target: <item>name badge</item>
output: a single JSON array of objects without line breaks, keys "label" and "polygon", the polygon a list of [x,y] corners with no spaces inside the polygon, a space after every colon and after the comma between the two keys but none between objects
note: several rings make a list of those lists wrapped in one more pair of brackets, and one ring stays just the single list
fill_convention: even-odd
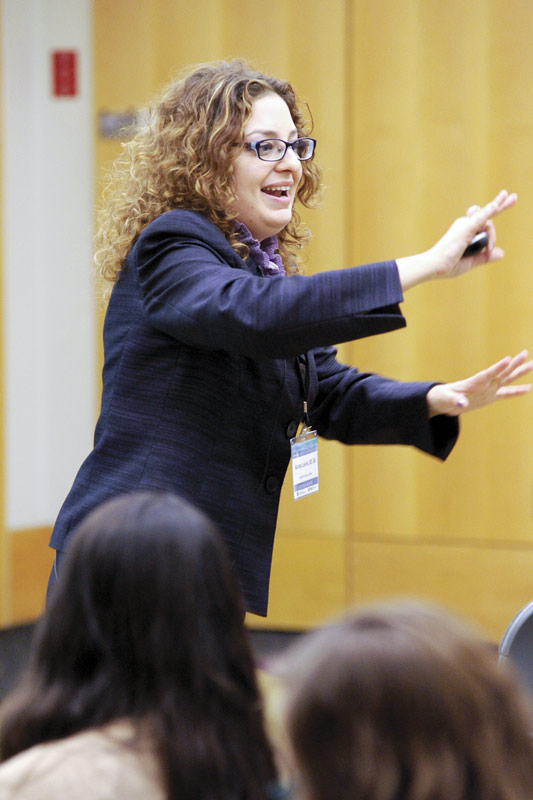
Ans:
[{"label": "name badge", "polygon": [[305,426],[300,434],[290,440],[293,484],[293,491],[294,501],[319,491],[318,466],[318,441],[316,431]]}]

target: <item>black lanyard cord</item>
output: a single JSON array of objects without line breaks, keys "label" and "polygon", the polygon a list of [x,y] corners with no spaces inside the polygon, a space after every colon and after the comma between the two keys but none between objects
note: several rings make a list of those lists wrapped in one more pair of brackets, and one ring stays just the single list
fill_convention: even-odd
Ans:
[{"label": "black lanyard cord", "polygon": [[303,403],[303,411],[302,420],[306,426],[310,426],[310,420],[308,412],[308,407],[309,387],[310,381],[307,352],[297,357],[297,363],[301,394]]}]

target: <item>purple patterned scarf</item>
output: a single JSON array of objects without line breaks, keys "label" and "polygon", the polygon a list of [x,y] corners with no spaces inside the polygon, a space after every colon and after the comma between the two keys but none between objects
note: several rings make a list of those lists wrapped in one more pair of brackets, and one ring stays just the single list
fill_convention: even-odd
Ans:
[{"label": "purple patterned scarf", "polygon": [[280,256],[277,251],[278,245],[278,241],[276,236],[269,237],[260,242],[253,237],[246,225],[236,220],[236,230],[242,242],[249,248],[250,256],[259,267],[264,276],[285,275],[285,270]]}]

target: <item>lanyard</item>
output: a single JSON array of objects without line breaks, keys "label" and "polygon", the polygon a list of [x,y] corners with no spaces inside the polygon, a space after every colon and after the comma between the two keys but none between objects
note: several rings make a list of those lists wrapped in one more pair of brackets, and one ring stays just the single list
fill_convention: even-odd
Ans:
[{"label": "lanyard", "polygon": [[307,428],[308,426],[309,428],[310,422],[308,411],[308,404],[310,380],[309,372],[308,357],[306,352],[297,357],[298,374],[303,405],[303,411],[302,420]]},{"label": "lanyard", "polygon": [[291,439],[291,455],[293,482],[293,494],[295,501],[309,494],[317,492],[319,488],[318,469],[318,453],[317,432],[311,429],[308,408],[309,388],[310,382],[308,357],[307,353],[297,356],[298,374],[303,405],[303,413],[302,418],[303,426],[299,434]]}]

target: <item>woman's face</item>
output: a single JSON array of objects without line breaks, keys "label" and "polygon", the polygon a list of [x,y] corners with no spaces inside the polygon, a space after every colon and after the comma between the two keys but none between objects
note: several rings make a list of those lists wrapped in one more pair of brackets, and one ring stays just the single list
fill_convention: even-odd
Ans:
[{"label": "woman's face", "polygon": [[[260,160],[253,150],[245,150],[237,156],[234,162],[234,187],[237,197],[237,219],[246,225],[254,237],[259,241],[279,233],[291,220],[293,205],[298,185],[302,175],[302,165],[292,149],[288,148],[282,160],[271,162]],[[284,100],[275,93],[268,93],[254,101],[251,115],[245,127],[245,142],[254,142],[269,138],[276,138],[290,142],[298,138],[298,133],[288,107]]]}]

